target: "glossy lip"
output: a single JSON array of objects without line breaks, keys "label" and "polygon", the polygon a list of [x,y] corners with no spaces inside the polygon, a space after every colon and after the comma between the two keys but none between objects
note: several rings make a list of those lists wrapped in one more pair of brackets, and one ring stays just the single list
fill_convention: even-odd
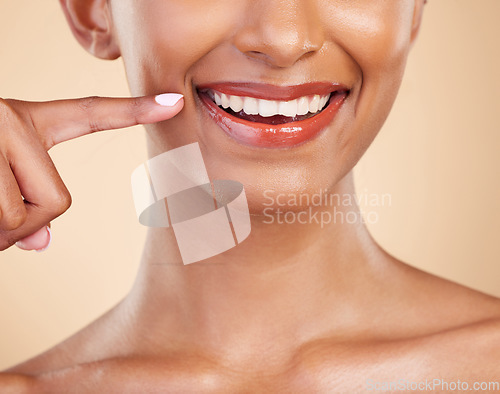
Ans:
[{"label": "glossy lip", "polygon": [[[266,84],[246,83],[218,83],[198,86],[198,94],[210,116],[224,132],[238,142],[250,146],[264,148],[287,148],[299,145],[315,137],[332,122],[349,93],[349,89],[341,84],[316,82],[292,86],[278,86]],[[253,122],[238,118],[224,111],[215,104],[207,93],[210,88],[219,92],[232,95],[252,97],[260,99],[287,101],[296,99],[303,96],[332,94],[328,104],[321,112],[305,120],[277,125],[273,125]]]}]

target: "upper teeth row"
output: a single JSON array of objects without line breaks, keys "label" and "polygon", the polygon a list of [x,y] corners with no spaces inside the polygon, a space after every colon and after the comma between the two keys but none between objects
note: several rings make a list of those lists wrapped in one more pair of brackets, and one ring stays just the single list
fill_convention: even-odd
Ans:
[{"label": "upper teeth row", "polygon": [[324,108],[330,97],[330,94],[322,95],[305,96],[291,101],[279,101],[259,99],[251,97],[246,97],[229,95],[213,91],[214,102],[225,109],[230,108],[237,113],[243,110],[247,115],[259,115],[263,117],[268,117],[276,115],[283,115],[289,117],[294,117],[298,115],[305,115],[309,113],[316,113]]}]

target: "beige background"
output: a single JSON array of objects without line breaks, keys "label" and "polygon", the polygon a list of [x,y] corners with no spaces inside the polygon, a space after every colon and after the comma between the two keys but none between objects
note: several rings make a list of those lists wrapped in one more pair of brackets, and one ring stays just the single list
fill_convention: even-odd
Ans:
[{"label": "beige background", "polygon": [[[399,98],[385,127],[355,170],[359,194],[391,194],[392,204],[384,207],[364,207],[379,214],[378,223],[369,226],[375,238],[392,254],[420,268],[500,297],[500,154],[500,106],[500,47],[499,0],[429,0],[420,39],[413,51]],[[73,198],[73,205],[67,213],[53,222],[53,243],[46,253],[25,252],[14,248],[0,253],[0,369],[21,361],[59,342],[104,312],[124,296],[131,285],[137,268],[145,232],[136,220],[129,183],[132,170],[145,159],[144,132],[139,127],[89,136],[57,146],[50,153]],[[95,60],[80,48],[69,32],[56,1],[2,0],[0,7],[0,96],[32,100],[43,100],[91,95],[119,96],[128,94],[121,63]]]}]

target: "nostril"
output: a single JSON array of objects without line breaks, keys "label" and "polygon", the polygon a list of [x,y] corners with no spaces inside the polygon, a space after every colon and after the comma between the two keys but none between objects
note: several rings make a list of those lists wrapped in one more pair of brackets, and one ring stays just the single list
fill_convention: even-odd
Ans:
[{"label": "nostril", "polygon": [[270,66],[278,68],[284,68],[291,67],[299,61],[314,55],[317,51],[317,50],[306,45],[302,46],[303,47],[282,45],[276,46],[269,45],[269,46],[261,51],[251,50],[243,52],[248,58],[262,62]]},{"label": "nostril", "polygon": [[248,51],[244,53],[249,57],[249,58],[268,63],[271,61],[270,57],[264,53],[257,51]]}]

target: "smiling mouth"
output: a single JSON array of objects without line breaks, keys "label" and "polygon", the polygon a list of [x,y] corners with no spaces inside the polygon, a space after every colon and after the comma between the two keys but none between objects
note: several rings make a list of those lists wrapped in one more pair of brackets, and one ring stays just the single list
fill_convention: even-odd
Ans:
[{"label": "smiling mouth", "polygon": [[209,89],[205,92],[217,106],[224,111],[233,116],[247,121],[272,125],[276,125],[301,121],[315,116],[323,111],[327,106],[330,100],[331,96],[337,94],[337,92],[321,95],[303,96],[293,100],[284,101],[259,99],[252,97],[224,94],[213,89]]},{"label": "smiling mouth", "polygon": [[331,124],[351,91],[348,88],[339,84],[328,82],[316,82],[290,86],[280,86],[256,83],[242,83],[222,82],[197,87],[197,92],[200,99],[212,120],[230,137],[240,144],[261,148],[288,148],[299,145],[311,139],[319,134]]}]

